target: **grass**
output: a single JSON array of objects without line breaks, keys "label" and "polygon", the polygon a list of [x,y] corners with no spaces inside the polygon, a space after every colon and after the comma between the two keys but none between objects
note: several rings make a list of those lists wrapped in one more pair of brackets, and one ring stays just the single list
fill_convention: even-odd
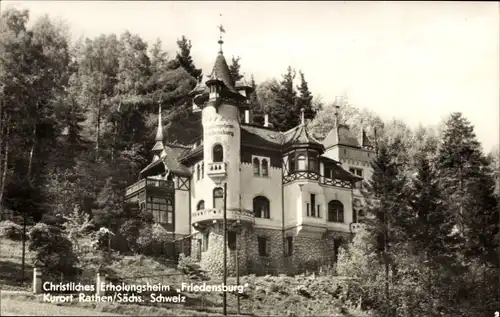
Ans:
[{"label": "grass", "polygon": [[[240,283],[249,285],[240,301],[241,315],[266,316],[314,316],[353,317],[370,316],[360,312],[347,308],[339,297],[341,292],[333,276],[298,276],[294,277],[282,276],[268,276],[258,277],[252,275],[241,277]],[[186,303],[146,303],[142,304],[116,303],[82,303],[76,302],[59,304],[42,303],[40,298],[33,295],[10,292],[1,292],[1,315],[81,315],[85,316],[102,315],[193,316],[221,316],[223,300],[222,293],[204,293],[182,292],[186,299]],[[134,256],[115,255],[107,262],[108,274],[127,284],[143,284],[147,283],[169,285],[174,292],[184,282],[200,283],[189,279],[180,273],[173,264],[162,260],[140,255]],[[30,290],[32,274],[32,253],[26,255],[26,283],[23,287],[20,282],[22,249],[20,241],[0,239],[0,286],[2,290]],[[103,260],[102,254],[91,252],[83,258],[87,268],[95,269]],[[237,298],[234,294],[227,294],[228,314],[236,314]],[[212,279],[207,284],[219,284],[222,280]],[[228,285],[235,285],[235,278],[228,278]]]}]

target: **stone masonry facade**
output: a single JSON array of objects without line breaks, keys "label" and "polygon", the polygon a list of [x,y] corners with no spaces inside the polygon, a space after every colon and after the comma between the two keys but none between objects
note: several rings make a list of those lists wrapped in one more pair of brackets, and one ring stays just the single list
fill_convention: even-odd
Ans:
[{"label": "stone masonry facade", "polygon": [[[239,269],[241,275],[250,274],[264,275],[291,274],[316,270],[320,267],[334,264],[337,248],[351,240],[351,234],[335,232],[329,232],[318,238],[298,236],[293,236],[293,248],[291,256],[285,256],[284,231],[277,229],[271,229],[242,227],[237,230],[236,238],[239,255]],[[193,257],[201,253],[201,259],[198,259],[202,268],[217,276],[223,276],[223,245],[222,224],[218,223],[193,235],[191,250]],[[233,277],[236,273],[236,250],[232,250],[227,246],[227,274]],[[267,239],[267,255],[263,256],[259,255],[258,237]],[[198,248],[203,247],[207,232],[208,234],[208,249],[199,253]]]}]

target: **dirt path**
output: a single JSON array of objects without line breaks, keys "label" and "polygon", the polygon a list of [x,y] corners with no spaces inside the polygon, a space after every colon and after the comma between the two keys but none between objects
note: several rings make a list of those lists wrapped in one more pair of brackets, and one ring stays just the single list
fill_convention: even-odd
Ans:
[{"label": "dirt path", "polygon": [[13,298],[9,297],[18,295],[21,296],[30,294],[27,292],[3,291],[0,297],[0,316],[122,316],[124,315],[106,313],[82,308],[66,306],[59,306],[47,303],[41,303],[28,298],[20,299],[22,298]]}]

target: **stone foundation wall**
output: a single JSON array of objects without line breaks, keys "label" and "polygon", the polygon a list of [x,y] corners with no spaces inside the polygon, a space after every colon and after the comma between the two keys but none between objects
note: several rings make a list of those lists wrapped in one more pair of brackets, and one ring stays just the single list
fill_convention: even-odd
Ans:
[{"label": "stone foundation wall", "polygon": [[[269,229],[240,227],[237,232],[237,247],[239,251],[239,267],[240,275],[251,274],[269,274],[274,275],[286,273],[292,274],[317,270],[320,266],[333,265],[338,246],[348,243],[351,238],[350,234],[331,232],[317,238],[306,237],[299,235],[293,237],[293,254],[289,257],[284,257],[284,242],[281,229]],[[218,276],[223,276],[223,259],[224,255],[222,225],[218,223],[202,232],[193,235],[191,242],[191,256],[196,258],[199,245],[197,239],[201,239],[203,247],[203,239],[205,231],[209,233],[208,251],[201,251],[201,258],[199,262],[202,268]],[[231,250],[227,246],[227,270],[228,276],[234,276],[236,272],[236,250]],[[266,237],[268,256],[259,255],[258,237]]]},{"label": "stone foundation wall", "polygon": [[[246,236],[247,250],[247,266],[250,273],[259,274],[278,274],[282,272],[284,267],[283,244],[283,238],[282,231],[278,229],[271,229],[255,228],[247,233],[250,233]],[[268,252],[267,256],[260,256],[259,254],[258,237],[263,237],[267,239],[267,248]]]},{"label": "stone foundation wall", "polygon": [[[217,225],[208,229],[209,233],[209,237],[208,250],[203,252],[202,252],[200,264],[202,268],[210,272],[215,275],[222,276],[224,268],[223,265],[224,252],[223,239],[224,241],[222,225]],[[247,274],[245,257],[246,259],[246,242],[245,240],[246,230],[244,229],[237,234],[237,245],[239,245],[241,249],[239,255],[239,266],[240,274]],[[226,244],[227,252],[227,272],[230,277],[236,275],[236,250],[230,250]]]}]

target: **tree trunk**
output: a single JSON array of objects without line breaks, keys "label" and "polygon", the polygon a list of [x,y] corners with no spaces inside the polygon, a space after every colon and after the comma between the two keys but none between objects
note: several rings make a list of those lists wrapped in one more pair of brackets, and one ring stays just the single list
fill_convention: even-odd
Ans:
[{"label": "tree trunk", "polygon": [[[5,142],[3,162],[3,170],[1,165],[0,164],[0,169],[2,169],[1,175],[0,186],[0,215],[3,211],[3,202],[4,192],[7,174],[8,167],[9,151],[9,141],[8,141],[10,134],[10,128],[8,120],[6,120],[7,124],[7,130],[5,136]],[[0,158],[0,162],[2,161]],[[1,155],[1,150],[0,153]]]},{"label": "tree trunk", "polygon": [[388,248],[388,225],[386,212],[384,210],[384,255],[385,277],[385,290],[386,312],[386,316],[390,317],[390,310],[391,306],[390,304],[389,283],[389,269]]},{"label": "tree trunk", "polygon": [[31,185],[32,174],[33,158],[36,145],[37,141],[36,133],[37,133],[36,123],[33,128],[33,138],[29,156],[28,175],[28,181]]},{"label": "tree trunk", "polygon": [[96,161],[97,161],[99,156],[100,136],[100,130],[101,112],[101,102],[99,98],[97,105],[96,132],[96,141],[95,152],[96,150],[95,157]]}]

